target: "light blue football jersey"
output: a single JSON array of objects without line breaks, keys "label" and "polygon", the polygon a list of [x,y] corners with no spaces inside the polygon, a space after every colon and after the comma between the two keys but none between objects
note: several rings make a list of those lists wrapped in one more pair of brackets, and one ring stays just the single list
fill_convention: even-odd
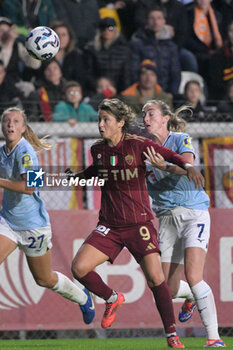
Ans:
[{"label": "light blue football jersey", "polygon": [[[196,189],[194,182],[190,182],[186,175],[179,175],[171,174],[165,171],[162,171],[147,164],[147,170],[152,171],[148,178],[148,190],[152,200],[152,208],[158,217],[170,209],[179,206],[183,206],[191,209],[208,210],[209,204],[209,198],[204,189]],[[184,133],[170,132],[168,137],[163,145],[179,154],[187,152],[195,153],[189,135]]]},{"label": "light blue football jersey", "polygon": [[[8,223],[12,229],[19,230],[29,230],[48,225],[49,223],[49,215],[45,209],[43,200],[39,196],[39,192],[36,187],[33,195],[24,194],[4,189],[3,199],[0,214]],[[22,180],[21,174],[25,174],[29,169],[38,170],[38,160],[35,152],[32,146],[26,139],[22,138],[9,154],[6,153],[5,145],[0,148],[0,177],[11,180],[16,181]]]}]

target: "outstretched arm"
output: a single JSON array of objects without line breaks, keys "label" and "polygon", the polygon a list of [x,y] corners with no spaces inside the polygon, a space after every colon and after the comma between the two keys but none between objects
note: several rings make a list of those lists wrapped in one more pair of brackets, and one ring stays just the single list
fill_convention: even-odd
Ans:
[{"label": "outstretched arm", "polygon": [[78,177],[80,179],[87,179],[98,176],[97,174],[97,170],[95,166],[93,165],[89,166],[89,167],[82,171],[77,173],[73,172],[73,170],[69,168],[66,169],[65,172],[67,174],[67,178],[70,179],[71,177],[76,178]]},{"label": "outstretched arm", "polygon": [[[193,155],[190,153],[185,153],[181,156],[170,150],[164,147],[160,146],[159,148],[159,152],[156,152],[154,146],[150,146],[152,147],[147,147],[147,152],[143,152],[147,159],[145,162],[160,169],[160,170],[164,170],[171,173],[182,175],[187,175],[190,181],[194,181],[196,189],[204,185],[204,179],[200,172],[195,169],[193,165]],[[178,165],[169,165],[165,163],[164,158],[168,161]],[[165,154],[165,157],[162,156]]]},{"label": "outstretched arm", "polygon": [[21,181],[16,181],[0,178],[0,188],[1,188],[16,192],[21,193],[32,195],[34,192],[34,188],[28,188],[26,185],[26,174],[23,174],[21,175],[22,179]]},{"label": "outstretched arm", "polygon": [[161,154],[155,152],[154,148],[152,146],[151,148],[147,147],[147,152],[143,152],[143,153],[147,159],[146,158],[145,163],[153,166],[154,167],[163,171],[167,171],[167,172],[179,175],[187,175],[187,170],[184,169],[176,165],[172,164],[167,164]]}]

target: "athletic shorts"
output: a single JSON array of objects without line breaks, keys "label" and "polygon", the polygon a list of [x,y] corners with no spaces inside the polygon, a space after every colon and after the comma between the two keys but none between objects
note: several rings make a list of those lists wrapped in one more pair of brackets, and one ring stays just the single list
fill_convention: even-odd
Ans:
[{"label": "athletic shorts", "polygon": [[172,262],[182,264],[184,263],[184,250],[189,247],[198,247],[207,252],[210,233],[210,220],[209,211],[190,209],[183,207],[177,207],[170,210],[164,215],[159,217],[159,244],[161,252],[161,262]]},{"label": "athletic shorts", "polygon": [[4,218],[0,216],[0,235],[6,236],[17,244],[20,250],[23,250],[26,255],[30,257],[35,257],[44,255],[47,251],[52,248],[52,244],[51,239],[52,237],[51,226],[50,224],[46,226],[30,230],[16,230],[12,229]]},{"label": "athletic shorts", "polygon": [[151,253],[160,252],[157,237],[157,232],[151,221],[141,224],[134,225],[121,227],[113,227],[101,222],[99,222],[97,226],[85,241],[84,243],[87,243],[93,246],[97,249],[105,254],[109,257],[109,261],[112,263],[119,254],[124,247],[126,247],[134,257],[139,264],[143,257]]}]

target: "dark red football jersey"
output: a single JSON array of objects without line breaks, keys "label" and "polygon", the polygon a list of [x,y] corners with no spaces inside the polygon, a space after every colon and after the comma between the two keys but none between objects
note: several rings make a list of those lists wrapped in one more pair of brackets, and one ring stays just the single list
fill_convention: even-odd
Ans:
[{"label": "dark red football jersey", "polygon": [[144,152],[148,146],[153,146],[156,152],[161,154],[168,162],[176,164],[183,167],[185,163],[184,158],[169,149],[159,145],[148,139],[140,136],[128,134],[124,134],[120,142],[114,147],[110,147],[105,140],[97,141],[91,148],[91,152],[93,159],[93,165],[86,169],[84,173],[86,178],[97,175],[105,180],[105,185],[101,188],[102,194],[101,203],[101,207],[99,215],[99,220],[114,226],[127,225],[141,223],[151,220],[154,216],[151,210],[145,177],[146,171]]}]

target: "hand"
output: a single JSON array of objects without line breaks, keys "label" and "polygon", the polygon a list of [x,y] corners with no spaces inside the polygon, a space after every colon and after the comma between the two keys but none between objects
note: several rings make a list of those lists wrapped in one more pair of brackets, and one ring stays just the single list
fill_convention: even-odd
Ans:
[{"label": "hand", "polygon": [[116,1],[114,6],[116,10],[117,9],[121,9],[125,7],[126,5],[124,1]]},{"label": "hand", "polygon": [[157,168],[161,170],[166,170],[167,166],[167,165],[164,159],[161,154],[155,152],[154,148],[151,145],[151,149],[150,147],[147,147],[147,152],[148,153],[144,152],[143,153],[147,159],[146,161],[145,159],[145,163]]},{"label": "hand", "polygon": [[194,181],[195,185],[195,189],[196,188],[200,189],[198,188],[204,187],[205,183],[204,176],[203,178],[202,174],[193,167],[189,167],[187,170],[187,175],[190,181]]},{"label": "hand", "polygon": [[172,38],[173,38],[175,34],[175,32],[173,26],[169,25],[166,25],[166,27],[169,33],[171,39]]},{"label": "hand", "polygon": [[67,176],[67,180],[69,180],[74,177],[75,179],[76,174],[69,168],[68,167],[65,171],[65,172]]},{"label": "hand", "polygon": [[75,119],[71,119],[69,120],[68,121],[69,125],[73,127],[76,125],[77,121]]}]

